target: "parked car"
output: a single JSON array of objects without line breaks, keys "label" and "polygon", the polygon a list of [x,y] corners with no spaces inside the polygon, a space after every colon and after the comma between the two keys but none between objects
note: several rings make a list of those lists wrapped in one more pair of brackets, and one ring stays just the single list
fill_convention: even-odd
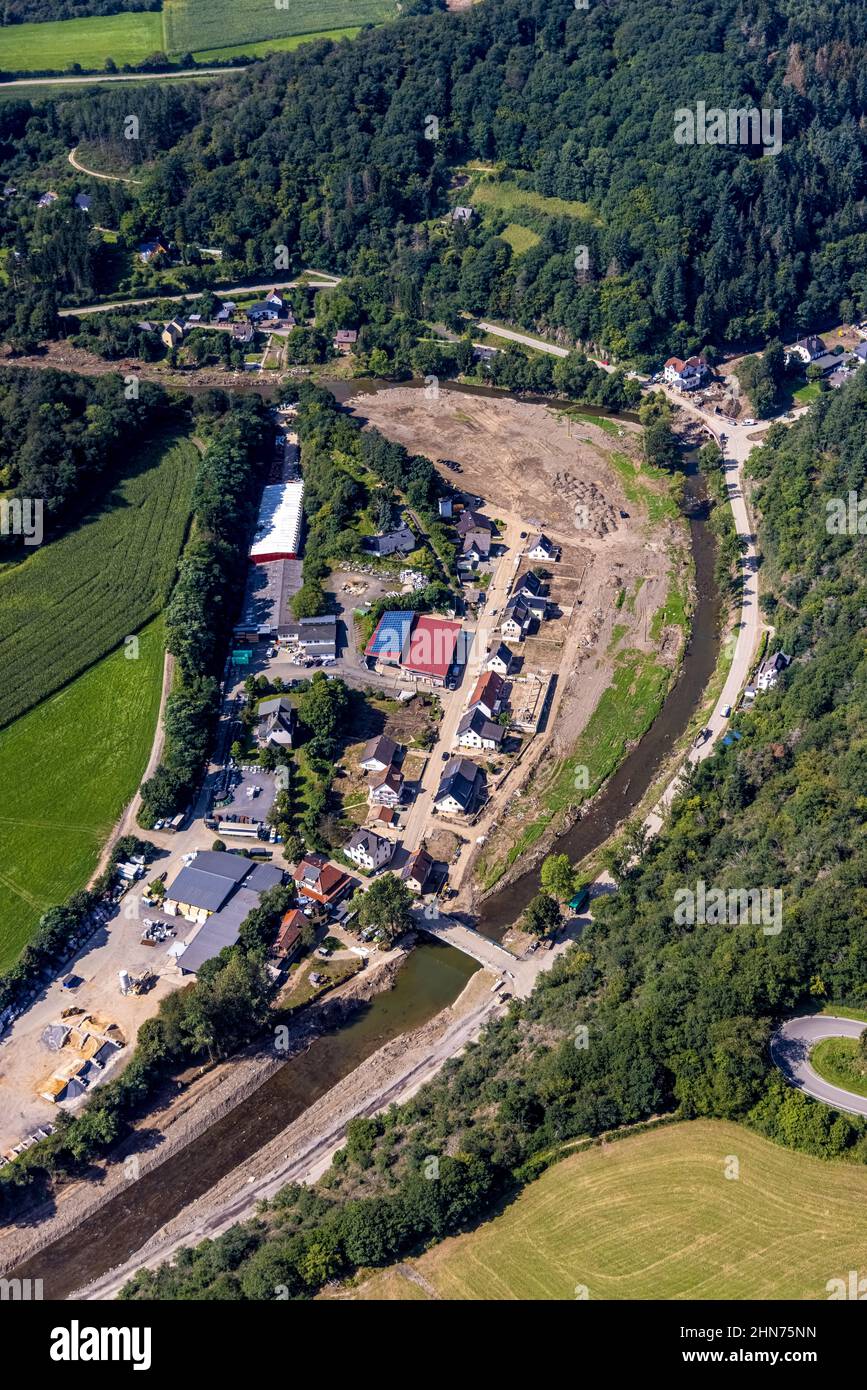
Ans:
[{"label": "parked car", "polygon": [[757,420],[752,418],[746,418],[743,422],[744,426],[752,427],[757,425]]},{"label": "parked car", "polygon": [[730,704],[725,704],[721,709],[720,713],[722,718],[729,718],[731,714],[731,708]]}]

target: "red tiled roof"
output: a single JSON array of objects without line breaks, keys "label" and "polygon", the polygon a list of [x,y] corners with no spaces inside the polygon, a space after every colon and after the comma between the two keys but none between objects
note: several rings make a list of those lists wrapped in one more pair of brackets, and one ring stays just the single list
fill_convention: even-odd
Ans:
[{"label": "red tiled roof", "polygon": [[469,702],[470,707],[482,701],[489,707],[493,708],[501,693],[504,683],[503,678],[494,672],[488,672],[480,675],[477,681]]}]

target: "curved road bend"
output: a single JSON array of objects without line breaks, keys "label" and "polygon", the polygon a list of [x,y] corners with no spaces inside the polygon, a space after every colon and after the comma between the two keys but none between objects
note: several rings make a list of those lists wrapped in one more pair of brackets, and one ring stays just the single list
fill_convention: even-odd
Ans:
[{"label": "curved road bend", "polygon": [[125,176],[114,175],[98,172],[87,168],[78,161],[77,156],[78,145],[68,153],[68,161],[77,171],[92,177],[105,181],[111,181],[132,184],[141,184],[143,180]]},{"label": "curved road bend", "polygon": [[810,1049],[817,1043],[828,1038],[859,1038],[866,1026],[864,1022],[828,1015],[812,1015],[788,1019],[770,1041],[771,1058],[790,1084],[823,1103],[839,1110],[867,1117],[867,1096],[861,1096],[825,1081],[812,1067],[809,1060]]}]

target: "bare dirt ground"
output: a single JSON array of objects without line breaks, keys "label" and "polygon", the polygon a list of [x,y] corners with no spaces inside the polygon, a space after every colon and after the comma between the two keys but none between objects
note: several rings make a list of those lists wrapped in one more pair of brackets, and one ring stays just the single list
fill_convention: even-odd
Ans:
[{"label": "bare dirt ground", "polygon": [[[650,524],[644,505],[626,498],[621,471],[640,468],[639,427],[619,421],[613,434],[610,421],[571,420],[556,407],[441,389],[435,400],[418,390],[398,387],[353,401],[357,411],[387,437],[435,460],[445,458],[461,464],[461,474],[440,469],[446,481],[482,498],[486,514],[501,521],[511,549],[504,559],[506,585],[498,572],[478,632],[479,641],[489,647],[501,639],[497,627],[508,581],[533,566],[522,554],[522,534],[541,530],[562,548],[559,562],[544,566],[550,572],[554,616],[524,642],[510,644],[523,658],[522,673],[556,673],[557,685],[545,728],[535,736],[505,785],[509,802],[541,769],[547,772],[571,751],[612,679],[618,652],[655,653],[674,666],[682,635],[677,628],[652,634],[652,616],[665,604],[672,568],[682,568],[686,551],[686,533],[670,520]],[[487,835],[486,861],[502,856],[518,830],[541,810],[531,789],[513,815],[504,814],[505,795],[495,795],[474,828],[474,836]],[[472,905],[468,870],[475,851],[468,845],[450,882],[460,888],[459,904]],[[619,473],[611,455],[621,456]]]}]

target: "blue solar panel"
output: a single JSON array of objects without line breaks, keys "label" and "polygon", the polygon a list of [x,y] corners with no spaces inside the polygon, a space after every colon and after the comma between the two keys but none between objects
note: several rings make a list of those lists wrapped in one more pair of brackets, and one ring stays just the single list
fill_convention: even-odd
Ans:
[{"label": "blue solar panel", "polygon": [[389,610],[383,614],[366,651],[369,655],[390,657],[399,660],[408,642],[413,621],[417,615],[412,611]]}]

